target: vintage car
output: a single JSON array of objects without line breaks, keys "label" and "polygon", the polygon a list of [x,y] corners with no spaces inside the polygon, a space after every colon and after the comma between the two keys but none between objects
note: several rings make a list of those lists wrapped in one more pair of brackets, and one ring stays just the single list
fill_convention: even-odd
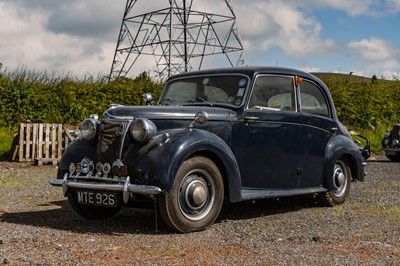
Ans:
[{"label": "vintage car", "polygon": [[400,162],[400,124],[396,124],[398,125],[394,125],[392,129],[387,131],[384,136],[382,142],[382,147],[385,154],[390,161],[395,162]]},{"label": "vintage car", "polygon": [[103,114],[100,121],[92,117],[81,122],[81,138],[70,145],[64,153],[59,166],[57,178],[49,180],[52,185],[61,186],[72,208],[81,216],[88,219],[96,219],[110,217],[117,213],[121,207],[143,206],[147,203],[155,205],[159,210],[166,224],[178,232],[188,232],[202,230],[214,223],[220,212],[224,199],[231,202],[299,195],[319,196],[325,204],[332,206],[343,204],[349,193],[351,181],[364,181],[364,163],[359,147],[352,141],[350,133],[338,120],[333,101],[326,85],[315,76],[298,70],[272,67],[245,67],[205,70],[175,75],[167,80],[156,106],[150,105],[151,97],[144,95],[147,105],[141,106],[112,105]]}]

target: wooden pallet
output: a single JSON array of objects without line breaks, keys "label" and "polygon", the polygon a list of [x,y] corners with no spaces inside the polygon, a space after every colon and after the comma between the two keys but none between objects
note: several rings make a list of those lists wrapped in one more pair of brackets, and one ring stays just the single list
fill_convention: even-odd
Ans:
[{"label": "wooden pallet", "polygon": [[19,162],[34,162],[40,165],[50,163],[55,165],[60,161],[63,150],[63,124],[28,123],[21,123],[19,131]]}]

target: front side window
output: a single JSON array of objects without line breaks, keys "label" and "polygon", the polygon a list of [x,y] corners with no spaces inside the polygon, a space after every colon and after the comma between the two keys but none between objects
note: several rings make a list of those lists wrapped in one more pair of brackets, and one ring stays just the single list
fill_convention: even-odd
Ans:
[{"label": "front side window", "polygon": [[194,77],[190,77],[174,80],[168,83],[159,102],[160,105],[209,105],[216,105],[220,104],[225,105],[232,105],[236,107],[240,106],[242,104],[249,81],[248,76],[236,75],[209,75],[211,76]]},{"label": "front side window", "polygon": [[330,117],[330,114],[326,98],[321,90],[313,83],[304,79],[300,87],[301,103],[301,108],[302,112],[313,114],[326,117]]},{"label": "front side window", "polygon": [[249,109],[255,109],[277,111],[296,111],[295,97],[294,90],[294,81],[293,77],[283,76],[276,76],[264,75],[256,78],[256,79],[252,94],[249,104]]}]

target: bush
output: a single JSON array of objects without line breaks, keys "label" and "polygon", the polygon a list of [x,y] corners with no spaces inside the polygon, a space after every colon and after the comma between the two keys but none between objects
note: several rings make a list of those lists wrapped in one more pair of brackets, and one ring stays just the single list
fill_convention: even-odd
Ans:
[{"label": "bush", "polygon": [[115,103],[127,105],[135,105],[140,104],[143,93],[149,92],[158,97],[162,87],[161,83],[152,81],[150,77],[144,72],[134,79],[122,78],[112,82],[108,83],[106,79],[101,77],[95,78],[88,76],[80,80],[69,76],[58,78],[50,75],[46,72],[32,72],[25,69],[18,69],[17,71],[11,72],[3,71],[0,75],[0,127],[16,127],[21,122],[29,120],[40,120],[50,123],[76,123],[81,121],[92,113],[100,114],[105,111],[110,104]]},{"label": "bush", "polygon": [[[0,132],[6,129],[15,130],[20,122],[39,120],[50,123],[66,123],[75,124],[81,121],[93,113],[102,114],[110,104],[115,103],[126,105],[140,105],[143,93],[148,92],[154,95],[156,100],[159,96],[164,82],[152,80],[145,71],[133,79],[122,77],[109,83],[104,77],[86,76],[79,78],[69,76],[57,77],[54,73],[29,71],[23,67],[14,71],[1,70],[0,75]],[[372,79],[338,74],[316,73],[329,87],[336,106],[338,116],[341,122],[349,128],[368,136],[371,140],[374,151],[380,149],[380,141],[385,130],[400,121],[400,109],[397,105],[400,101],[400,81],[378,80],[375,75]]]}]

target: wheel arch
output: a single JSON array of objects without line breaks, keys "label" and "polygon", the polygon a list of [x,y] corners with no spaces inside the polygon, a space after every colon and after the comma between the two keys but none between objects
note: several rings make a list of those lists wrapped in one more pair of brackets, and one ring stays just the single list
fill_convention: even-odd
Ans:
[{"label": "wheel arch", "polygon": [[[218,168],[221,174],[223,180],[224,188],[224,195],[231,200],[231,195],[232,193],[238,193],[234,191],[231,192],[229,188],[230,181],[228,177],[229,174],[223,161],[218,155],[208,150],[203,150],[192,154],[188,159],[196,156],[200,156],[205,157],[213,161]],[[235,199],[235,195],[232,195],[233,197]]]},{"label": "wheel arch", "polygon": [[227,143],[216,135],[207,131],[196,129],[177,129],[162,133],[159,138],[155,138],[141,154],[140,158],[136,157],[136,161],[132,162],[133,168],[139,169],[143,172],[151,173],[151,179],[155,179],[166,193],[171,190],[175,176],[181,164],[186,160],[195,156],[203,156],[212,160],[217,166],[222,175],[225,189],[224,194],[233,202],[237,202],[241,200],[241,181],[239,168],[234,155]]},{"label": "wheel arch", "polygon": [[344,136],[339,135],[332,138],[328,144],[326,154],[324,182],[323,181],[324,186],[329,192],[333,190],[332,180],[333,176],[333,172],[334,166],[337,160],[343,160],[350,169],[351,173],[352,179],[356,179],[360,181],[364,181],[364,173],[363,160],[358,148],[351,140]]}]

